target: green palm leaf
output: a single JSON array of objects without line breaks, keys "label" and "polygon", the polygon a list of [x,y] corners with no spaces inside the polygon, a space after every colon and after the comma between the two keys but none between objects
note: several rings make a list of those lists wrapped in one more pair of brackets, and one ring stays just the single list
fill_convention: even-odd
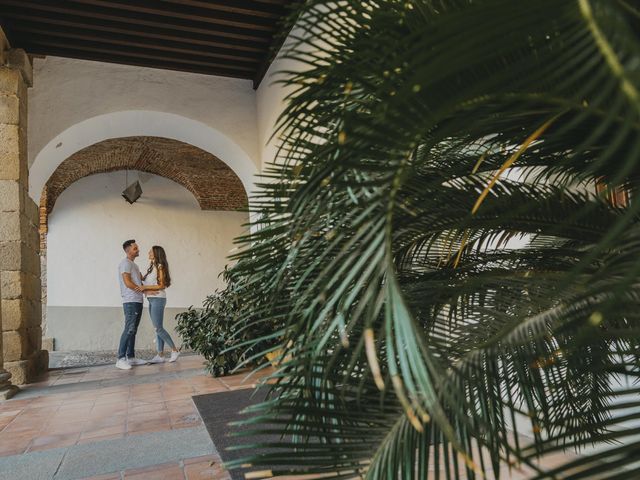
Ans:
[{"label": "green palm leaf", "polygon": [[[276,435],[267,452],[238,462],[272,467],[270,474],[308,473],[336,478],[439,478],[501,477],[512,467],[525,469],[534,478],[618,478],[622,468],[631,474],[640,468],[632,425],[639,400],[634,381],[638,374],[640,203],[634,200],[640,163],[640,17],[632,2],[599,0],[515,2],[509,0],[317,1],[308,1],[298,14],[297,33],[288,55],[307,66],[300,72],[285,72],[283,83],[294,91],[278,126],[284,140],[277,163],[271,166],[254,206],[260,229],[248,237],[229,276],[246,292],[236,336],[271,323],[273,331],[243,343],[245,349],[277,337],[284,353],[269,400],[253,409],[255,427]],[[596,195],[595,182],[630,191],[632,203],[616,209]],[[582,454],[557,467],[546,466],[545,457],[565,450]]]}]

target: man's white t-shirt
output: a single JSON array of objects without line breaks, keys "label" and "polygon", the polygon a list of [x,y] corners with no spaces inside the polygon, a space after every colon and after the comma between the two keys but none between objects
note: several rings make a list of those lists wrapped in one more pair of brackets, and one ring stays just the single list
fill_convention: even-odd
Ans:
[{"label": "man's white t-shirt", "polygon": [[135,263],[127,258],[124,258],[119,265],[119,275],[118,273],[121,294],[123,303],[128,303],[132,302],[137,303],[143,303],[143,293],[131,289],[126,286],[123,279],[123,273],[129,273],[133,283],[139,286],[142,285],[140,270]]}]

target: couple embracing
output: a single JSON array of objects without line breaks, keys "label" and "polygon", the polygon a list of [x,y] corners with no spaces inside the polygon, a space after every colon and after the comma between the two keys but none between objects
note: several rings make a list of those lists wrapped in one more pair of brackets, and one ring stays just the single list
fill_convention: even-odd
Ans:
[{"label": "couple embracing", "polygon": [[[179,352],[169,334],[163,327],[164,310],[166,303],[166,294],[165,289],[170,286],[171,281],[167,259],[164,249],[159,246],[153,246],[149,252],[150,264],[144,277],[135,262],[135,258],[139,257],[139,248],[134,239],[123,242],[123,247],[126,257],[119,263],[119,281],[124,311],[125,323],[119,346],[116,367],[128,371],[132,366],[150,363],[161,363],[165,361],[163,352],[165,343],[173,350],[168,362],[175,362],[179,356]],[[144,296],[148,298],[150,315],[156,334],[157,355],[152,359],[147,361],[135,357],[135,338],[141,317],[143,308]]]}]

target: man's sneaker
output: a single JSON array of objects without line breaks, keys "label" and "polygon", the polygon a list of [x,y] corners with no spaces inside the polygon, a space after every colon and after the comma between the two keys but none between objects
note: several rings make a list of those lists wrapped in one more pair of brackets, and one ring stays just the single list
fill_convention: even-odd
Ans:
[{"label": "man's sneaker", "polygon": [[142,365],[146,365],[148,362],[144,360],[133,357],[134,358],[128,358],[127,360],[129,364],[129,365],[133,366]]},{"label": "man's sneaker", "polygon": [[132,368],[125,358],[122,358],[117,360],[116,365],[115,363],[116,368],[124,370],[129,370]]},{"label": "man's sneaker", "polygon": [[178,351],[172,351],[170,358],[168,361],[171,362],[175,362],[178,358],[180,356],[180,352]]},{"label": "man's sneaker", "polygon": [[165,362],[165,358],[160,356],[161,355],[155,355],[149,362],[149,363],[154,364],[160,363],[164,363]]}]

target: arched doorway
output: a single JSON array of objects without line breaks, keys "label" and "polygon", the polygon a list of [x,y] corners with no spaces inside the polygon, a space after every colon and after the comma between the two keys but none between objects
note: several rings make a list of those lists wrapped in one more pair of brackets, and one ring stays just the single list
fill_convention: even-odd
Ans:
[{"label": "arched doorway", "polygon": [[[121,242],[129,238],[136,238],[143,253],[137,261],[142,270],[147,265],[146,253],[152,244],[164,245],[171,261],[174,284],[170,291],[166,318],[171,329],[174,315],[192,305],[199,305],[206,295],[222,284],[217,274],[223,269],[234,238],[243,232],[249,214],[240,210],[247,205],[247,195],[240,178],[220,159],[208,152],[184,142],[160,137],[138,136],[104,140],[77,151],[59,164],[43,187],[40,205],[41,252],[43,263],[43,328],[46,337],[54,338],[55,350],[112,350],[122,327],[121,305],[117,285],[116,266],[122,256]],[[125,171],[128,171],[128,181],[141,180],[144,195],[132,206],[119,196],[125,186]],[[154,336],[149,322],[143,319],[138,342],[139,347],[152,348]]]}]

